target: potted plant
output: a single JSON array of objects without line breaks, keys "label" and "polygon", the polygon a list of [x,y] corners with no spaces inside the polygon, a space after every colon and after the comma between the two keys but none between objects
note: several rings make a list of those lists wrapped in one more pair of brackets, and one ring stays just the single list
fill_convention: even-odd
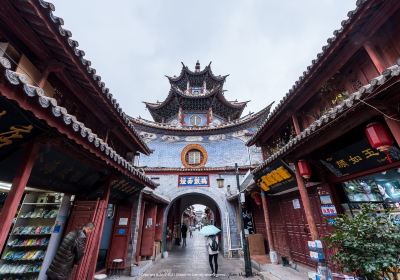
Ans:
[{"label": "potted plant", "polygon": [[335,264],[345,272],[353,273],[354,275],[368,280],[385,279],[393,279],[389,275],[392,271],[400,268],[400,226],[396,224],[394,219],[389,209],[379,212],[375,206],[368,204],[361,207],[359,214],[354,217],[350,217],[346,215],[341,215],[336,218],[335,230],[326,238],[329,247],[334,248],[335,253],[332,258]]}]

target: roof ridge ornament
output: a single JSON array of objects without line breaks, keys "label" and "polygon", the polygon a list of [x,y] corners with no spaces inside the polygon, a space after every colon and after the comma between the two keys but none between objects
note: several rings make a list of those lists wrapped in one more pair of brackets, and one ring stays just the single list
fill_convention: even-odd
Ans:
[{"label": "roof ridge ornament", "polygon": [[196,73],[200,72],[200,63],[198,59],[195,66],[195,71]]}]

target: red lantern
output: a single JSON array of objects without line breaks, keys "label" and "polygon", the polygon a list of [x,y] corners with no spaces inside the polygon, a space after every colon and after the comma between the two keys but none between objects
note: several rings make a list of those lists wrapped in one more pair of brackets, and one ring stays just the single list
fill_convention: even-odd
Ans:
[{"label": "red lantern", "polygon": [[389,151],[391,146],[393,146],[394,141],[392,137],[389,132],[384,125],[378,122],[373,122],[368,125],[365,129],[365,134],[367,135],[368,141],[372,148],[377,149],[377,150],[386,154],[386,157],[389,163],[392,163],[392,159],[390,158]]},{"label": "red lantern", "polygon": [[387,152],[391,149],[389,148],[393,145],[394,141],[390,134],[386,128],[383,124],[376,122],[375,122],[368,124],[365,130],[366,135],[371,146],[372,147],[382,152],[388,153]]},{"label": "red lantern", "polygon": [[262,202],[261,199],[260,193],[256,192],[253,192],[251,195],[251,196],[256,204],[257,205],[261,205]]},{"label": "red lantern", "polygon": [[307,161],[305,160],[299,160],[298,163],[299,172],[302,177],[306,180],[310,179],[312,174],[311,169]]}]

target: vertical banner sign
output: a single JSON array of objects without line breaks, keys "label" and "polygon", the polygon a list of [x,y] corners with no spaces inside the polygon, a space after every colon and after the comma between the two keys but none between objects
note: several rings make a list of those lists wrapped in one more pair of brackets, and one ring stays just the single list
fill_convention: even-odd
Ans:
[{"label": "vertical banner sign", "polygon": [[251,211],[244,209],[243,208],[242,214],[243,222],[244,226],[245,234],[253,234],[255,233],[254,226],[253,218],[252,213]]},{"label": "vertical banner sign", "polygon": [[209,176],[207,175],[179,175],[178,180],[178,187],[209,187]]}]

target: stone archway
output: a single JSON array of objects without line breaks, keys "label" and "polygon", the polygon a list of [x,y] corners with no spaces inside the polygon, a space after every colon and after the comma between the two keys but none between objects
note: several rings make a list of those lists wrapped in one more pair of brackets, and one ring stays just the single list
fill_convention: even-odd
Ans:
[{"label": "stone archway", "polygon": [[210,191],[210,189],[202,188],[177,188],[173,193],[169,193],[169,197],[171,198],[171,203],[167,207],[164,212],[163,233],[163,252],[167,251],[166,250],[166,233],[167,229],[168,215],[172,205],[179,199],[186,198],[186,202],[185,205],[189,206],[193,204],[202,204],[211,208],[219,212],[219,214],[221,225],[221,244],[222,250],[225,256],[227,256],[229,250],[227,234],[228,229],[227,218],[229,218],[229,211],[231,210],[227,201],[224,195],[217,191]]}]

